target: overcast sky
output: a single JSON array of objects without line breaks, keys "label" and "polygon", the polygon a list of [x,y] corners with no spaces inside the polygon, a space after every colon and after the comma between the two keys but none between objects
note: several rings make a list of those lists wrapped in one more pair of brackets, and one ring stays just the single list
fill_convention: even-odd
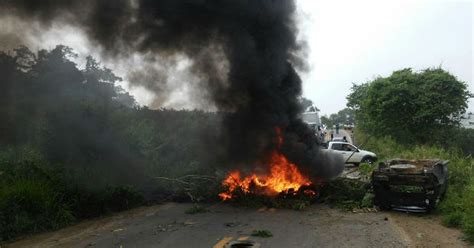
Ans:
[{"label": "overcast sky", "polygon": [[[329,1],[297,0],[302,39],[306,40],[309,46],[308,61],[311,69],[302,75],[304,83],[304,95],[315,103],[323,114],[331,114],[345,107],[346,98],[352,83],[363,83],[377,76],[388,76],[392,71],[409,67],[419,70],[429,67],[440,66],[469,84],[470,90],[474,92],[473,79],[473,1]],[[470,110],[474,110],[474,105],[471,100]]]}]

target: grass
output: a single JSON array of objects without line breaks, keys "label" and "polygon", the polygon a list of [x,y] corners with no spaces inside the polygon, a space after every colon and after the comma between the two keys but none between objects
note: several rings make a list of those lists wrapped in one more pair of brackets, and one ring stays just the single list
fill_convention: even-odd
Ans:
[{"label": "grass", "polygon": [[130,209],[145,203],[142,195],[131,187],[121,185],[92,190],[76,186],[59,167],[48,164],[36,151],[27,150],[8,150],[0,152],[0,208],[0,242],[10,240],[22,235],[57,229],[65,226],[84,218],[97,216],[107,213]]},{"label": "grass", "polygon": [[377,166],[376,163],[371,164],[365,163],[361,163],[358,168],[360,175],[362,181],[366,181],[366,182],[370,181],[370,179],[372,172],[376,167]]},{"label": "grass", "polygon": [[75,218],[67,202],[61,200],[63,193],[56,190],[56,187],[49,182],[45,180],[23,179],[19,179],[9,186],[2,186],[0,190],[0,235],[1,239],[6,240],[24,233],[37,232],[61,227],[73,222]]},{"label": "grass", "polygon": [[273,237],[273,234],[268,230],[253,230],[251,234],[251,236],[265,238]]},{"label": "grass", "polygon": [[[359,144],[364,144],[361,148],[376,152],[380,161],[387,159],[396,158],[418,159],[437,158],[450,161],[448,166],[449,176],[449,180],[447,192],[436,212],[443,217],[443,221],[446,226],[461,228],[464,232],[466,239],[474,244],[474,158],[470,155],[465,155],[461,151],[454,148],[450,150],[428,145],[417,145],[409,146],[397,144],[394,140],[388,137],[382,138],[376,138],[365,135],[360,132],[356,132],[356,139]],[[364,167],[365,173],[371,173]]]}]

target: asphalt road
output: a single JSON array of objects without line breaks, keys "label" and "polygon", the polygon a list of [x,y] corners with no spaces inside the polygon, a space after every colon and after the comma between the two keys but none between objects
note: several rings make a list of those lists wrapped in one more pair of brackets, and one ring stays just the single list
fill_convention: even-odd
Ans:
[{"label": "asphalt road", "polygon": [[335,130],[328,130],[326,135],[325,138],[328,142],[331,138],[330,137],[331,132],[332,133],[334,138],[339,137],[341,138],[345,136],[349,143],[353,144],[352,136],[351,135],[351,131],[343,129],[339,129],[339,131],[337,135]]},{"label": "asphalt road", "polygon": [[[249,240],[262,247],[408,247],[408,241],[404,239],[399,230],[387,217],[386,213],[354,213],[332,209],[322,204],[313,205],[301,211],[278,209],[247,209],[233,207],[227,204],[216,204],[206,206],[208,212],[196,214],[185,214],[186,210],[194,206],[190,204],[167,203],[162,205],[141,208],[120,214],[96,220],[86,221],[74,226],[54,232],[39,235],[8,245],[7,247],[121,247],[226,247],[230,242],[238,240]],[[267,238],[250,236],[254,230],[267,230],[274,236]]]}]

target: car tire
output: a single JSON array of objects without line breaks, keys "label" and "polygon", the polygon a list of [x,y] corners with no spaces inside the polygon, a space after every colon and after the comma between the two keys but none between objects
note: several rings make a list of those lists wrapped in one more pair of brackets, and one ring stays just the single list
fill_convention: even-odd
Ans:
[{"label": "car tire", "polygon": [[377,195],[374,199],[374,205],[376,205],[380,210],[385,211],[391,210],[391,205],[388,203],[384,201],[382,203],[378,198],[377,200]]},{"label": "car tire", "polygon": [[377,160],[372,157],[364,157],[361,161],[361,163],[365,163],[372,164]]}]

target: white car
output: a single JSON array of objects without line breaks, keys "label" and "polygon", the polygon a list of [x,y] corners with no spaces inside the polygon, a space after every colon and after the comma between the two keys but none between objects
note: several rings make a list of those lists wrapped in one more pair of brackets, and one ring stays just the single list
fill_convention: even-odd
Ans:
[{"label": "white car", "polygon": [[347,163],[358,165],[361,163],[367,163],[371,164],[377,160],[377,157],[375,153],[357,148],[357,147],[347,142],[333,141],[328,143],[328,148],[324,150],[333,153],[340,154],[343,158],[346,164]]}]

